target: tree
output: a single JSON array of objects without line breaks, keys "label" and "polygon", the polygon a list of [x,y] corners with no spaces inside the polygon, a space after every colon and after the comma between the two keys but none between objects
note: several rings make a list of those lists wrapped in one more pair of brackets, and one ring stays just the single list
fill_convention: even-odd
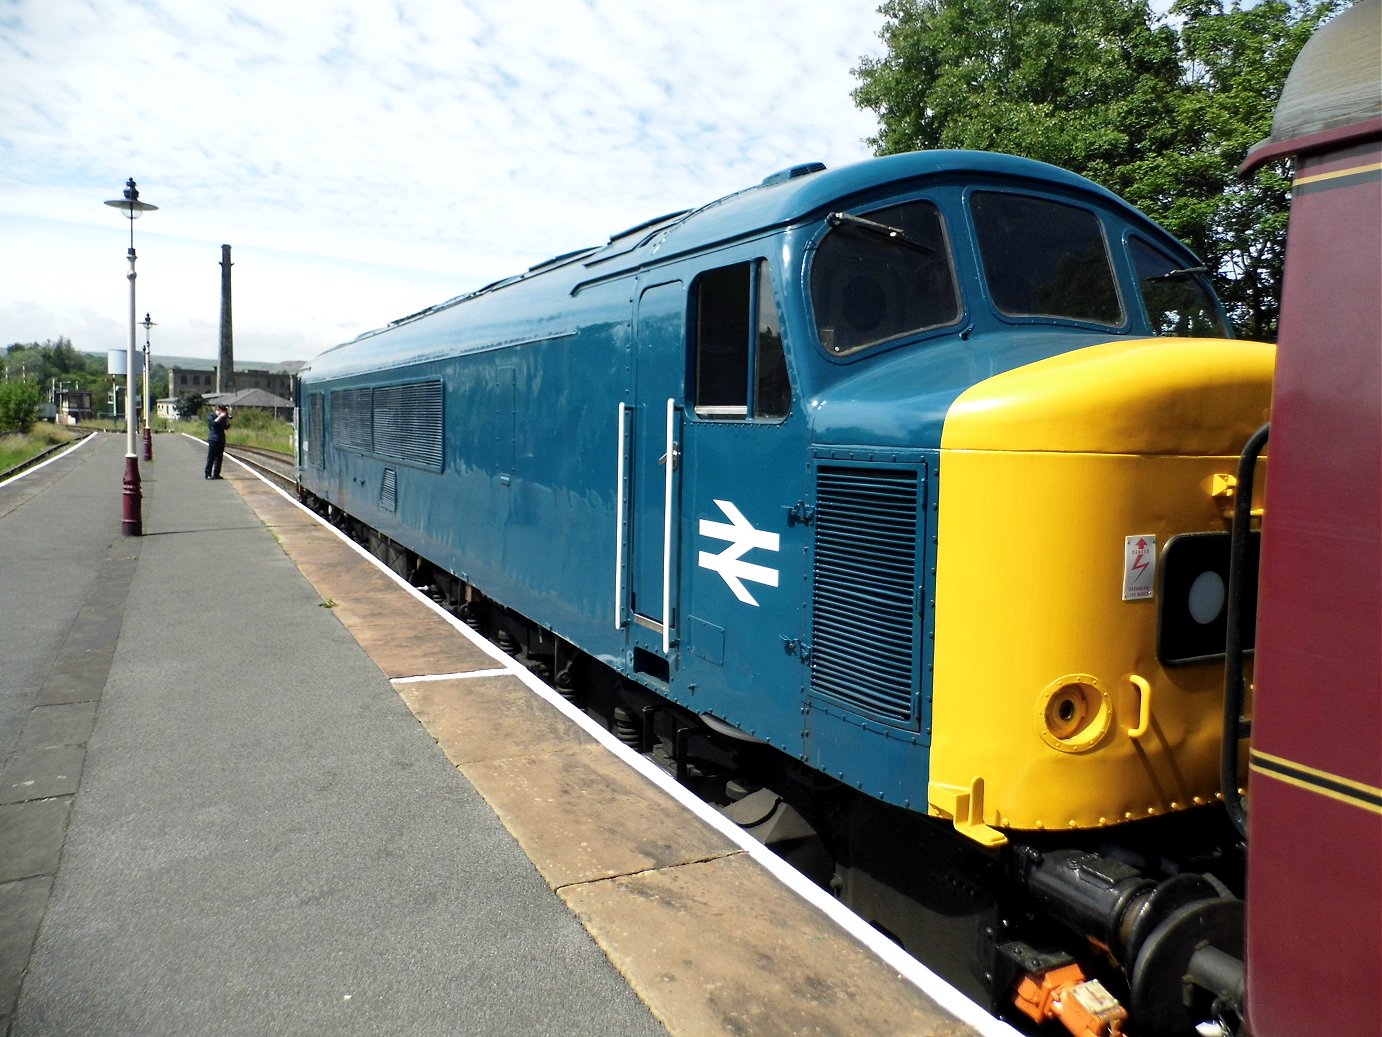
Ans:
[{"label": "tree", "polygon": [[42,394],[36,385],[28,381],[11,381],[0,383],[0,435],[18,432],[26,435],[31,429],[36,419],[37,408],[42,398]]},{"label": "tree", "polygon": [[[1178,74],[1174,33],[1152,29],[1150,12],[1144,0],[887,0],[880,9],[888,20],[882,33],[889,52],[882,59],[863,59],[855,73],[862,83],[854,92],[855,103],[878,113],[881,131],[870,142],[880,154],[927,148],[1003,149],[1069,167],[1072,162],[1117,165],[1140,145],[1139,128],[1167,117],[1162,87]],[[1111,117],[1110,109],[1129,109],[1121,118]]]},{"label": "tree", "polygon": [[3,363],[9,377],[27,377],[43,385],[54,379],[72,381],[79,379],[87,383],[107,377],[105,355],[94,356],[77,351],[69,338],[61,337],[56,340],[48,340],[44,342],[14,343],[7,346]]},{"label": "tree", "polygon": [[195,391],[186,391],[179,396],[177,406],[179,418],[194,418],[198,416],[204,407],[206,402],[203,396]]},{"label": "tree", "polygon": [[1,365],[6,379],[27,379],[35,382],[45,396],[54,388],[78,388],[91,392],[94,399],[99,401],[108,399],[116,379],[107,373],[105,353],[94,355],[77,351],[69,338],[61,337],[55,341],[14,343],[7,346]]},{"label": "tree", "polygon": [[1178,0],[1167,23],[1156,20],[1145,0],[885,0],[884,57],[860,60],[855,102],[877,113],[881,131],[870,142],[880,154],[923,148],[972,148],[1004,151],[1057,164],[1086,176],[1125,197],[1189,244],[1218,276],[1220,292],[1239,330],[1252,337],[1275,338],[1290,180],[1281,166],[1269,167],[1244,184],[1235,171],[1251,144],[1268,135],[1276,98],[1299,49],[1318,24],[1343,5],[1343,0],[1265,0],[1250,9],[1216,0]]},{"label": "tree", "polygon": [[1182,154],[1200,165],[1219,189],[1199,197],[1161,200],[1168,212],[1167,225],[1187,239],[1220,276],[1222,295],[1240,329],[1251,338],[1276,339],[1291,183],[1289,162],[1268,163],[1244,181],[1235,172],[1250,147],[1269,135],[1276,101],[1299,51],[1321,23],[1348,4],[1343,0],[1320,0],[1302,4],[1269,0],[1247,8],[1236,2],[1227,11],[1219,0],[1177,0],[1171,15],[1185,19],[1181,32],[1181,52],[1187,87],[1183,117],[1193,129]]}]

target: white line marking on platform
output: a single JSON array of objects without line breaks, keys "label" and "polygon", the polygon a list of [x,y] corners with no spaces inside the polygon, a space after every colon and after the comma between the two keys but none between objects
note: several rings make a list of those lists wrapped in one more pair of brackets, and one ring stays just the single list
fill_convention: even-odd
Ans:
[{"label": "white line marking on platform", "polygon": [[440,674],[429,674],[403,677],[389,678],[392,684],[408,684],[439,681],[460,680],[475,678],[497,677],[509,675],[513,672],[508,667]]},{"label": "white line marking on platform", "polygon": [[0,490],[16,483],[21,479],[67,456],[96,438],[101,434],[93,432],[71,446],[50,458],[12,477],[0,482]]}]

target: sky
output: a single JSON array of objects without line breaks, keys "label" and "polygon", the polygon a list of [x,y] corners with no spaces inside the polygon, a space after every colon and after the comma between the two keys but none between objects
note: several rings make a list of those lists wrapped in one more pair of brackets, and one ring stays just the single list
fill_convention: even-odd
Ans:
[{"label": "sky", "polygon": [[159,207],[133,223],[138,317],[151,316],[151,354],[215,360],[219,348],[221,244],[231,244],[235,363],[306,360],[343,340],[659,215],[703,204],[792,165],[818,160],[832,167],[866,159],[877,122],[850,99],[861,56],[881,56],[879,0],[200,0],[0,0],[0,345],[68,337],[82,351],[123,350],[129,342],[129,220],[103,201],[121,198],[127,178],[136,179],[141,200]]}]

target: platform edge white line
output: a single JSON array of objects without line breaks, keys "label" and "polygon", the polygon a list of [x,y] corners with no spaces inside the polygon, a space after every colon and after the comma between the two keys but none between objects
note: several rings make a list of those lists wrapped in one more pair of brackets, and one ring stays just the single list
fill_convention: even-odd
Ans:
[{"label": "platform edge white line", "polygon": [[44,461],[32,466],[0,483],[0,491],[16,483],[20,480],[59,460],[64,458],[98,437],[100,433],[94,432],[89,434],[70,446]]}]

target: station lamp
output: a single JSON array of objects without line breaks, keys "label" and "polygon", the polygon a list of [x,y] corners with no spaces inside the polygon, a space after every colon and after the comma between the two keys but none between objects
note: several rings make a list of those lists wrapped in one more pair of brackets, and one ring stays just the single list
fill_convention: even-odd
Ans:
[{"label": "station lamp", "polygon": [[125,535],[142,536],[142,499],[138,461],[135,451],[135,416],[133,378],[137,338],[136,291],[136,252],[134,246],[133,221],[146,212],[157,210],[157,206],[140,201],[135,181],[131,177],[127,182],[122,199],[108,200],[104,203],[121,210],[130,222],[130,243],[128,251],[129,270],[128,275],[130,304],[129,333],[127,360],[126,425],[126,460],[123,487],[122,531]]},{"label": "station lamp", "polygon": [[150,316],[147,312],[142,324],[146,333],[144,349],[143,392],[143,414],[144,418],[143,437],[143,460],[152,462],[151,407],[152,403],[150,392],[150,351],[149,330],[157,324],[151,320]]}]

